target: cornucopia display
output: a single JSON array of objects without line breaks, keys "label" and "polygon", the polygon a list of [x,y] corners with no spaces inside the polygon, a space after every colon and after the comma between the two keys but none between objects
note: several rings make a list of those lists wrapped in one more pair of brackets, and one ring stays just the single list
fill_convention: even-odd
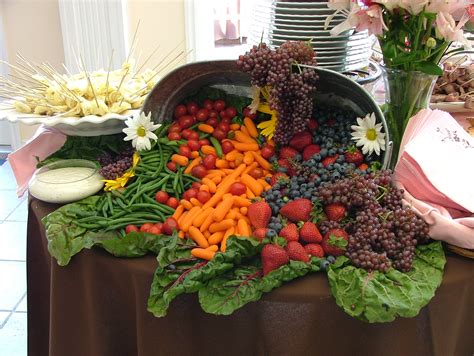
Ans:
[{"label": "cornucopia display", "polygon": [[[71,157],[75,145],[95,148],[81,150],[80,157],[97,161],[105,181],[105,192],[62,207],[44,218],[49,250],[60,265],[67,265],[74,254],[96,245],[119,257],[138,257],[150,253],[156,254],[158,264],[151,286],[147,309],[156,316],[164,316],[172,300],[183,293],[197,293],[203,310],[211,314],[228,315],[286,282],[313,272],[326,273],[337,304],[353,317],[370,322],[388,322],[399,316],[412,318],[432,298],[442,279],[445,259],[441,243],[429,241],[427,224],[402,202],[402,192],[392,185],[391,172],[383,168],[389,139],[380,109],[363,89],[337,73],[318,69],[311,48],[303,42],[287,42],[275,51],[260,43],[235,62],[196,63],[179,68],[160,81],[149,95],[141,114],[126,121],[125,134],[97,138],[69,137],[66,146],[40,164]],[[337,88],[338,83],[343,90],[335,92],[327,88]]]}]

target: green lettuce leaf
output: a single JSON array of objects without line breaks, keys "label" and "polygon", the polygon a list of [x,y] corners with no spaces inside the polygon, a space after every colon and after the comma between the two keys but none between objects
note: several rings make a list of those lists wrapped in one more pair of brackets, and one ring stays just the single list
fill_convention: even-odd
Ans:
[{"label": "green lettuce leaf", "polygon": [[131,145],[127,142],[123,141],[124,134],[120,133],[120,134],[97,136],[90,137],[82,136],[68,136],[63,146],[57,151],[42,161],[38,163],[38,167],[42,166],[60,159],[85,159],[95,161],[100,154],[106,152],[118,153]]},{"label": "green lettuce leaf", "polygon": [[329,283],[337,304],[348,314],[360,320],[372,323],[393,321],[397,316],[406,317],[413,317],[417,315],[422,307],[426,305],[432,298],[437,288],[441,284],[446,261],[441,243],[434,242],[427,245],[419,246],[416,250],[416,256],[413,262],[413,267],[410,272],[404,273],[392,268],[386,274],[378,271],[370,272],[350,265],[347,257],[339,257],[334,264],[329,267],[328,274]]},{"label": "green lettuce leaf", "polygon": [[55,211],[44,217],[42,221],[45,227],[49,253],[56,259],[58,264],[62,266],[67,265],[72,257],[85,248],[89,249],[95,246],[101,247],[113,255],[119,257],[138,257],[143,256],[150,252],[158,255],[163,247],[173,248],[172,244],[174,240],[165,235],[157,235],[139,232],[133,232],[122,237],[117,231],[111,231],[107,232],[101,231],[91,231],[85,228],[76,225],[75,221],[88,213],[93,216],[96,212],[96,205],[100,197],[98,196],[92,196],[78,202],[65,205]]},{"label": "green lettuce leaf", "polygon": [[195,243],[190,239],[180,239],[177,235],[173,235],[171,238],[167,236],[167,243],[156,252],[158,264],[163,269],[172,264],[176,263],[176,261],[186,261],[192,257],[191,253],[191,249],[197,247]]},{"label": "green lettuce leaf", "polygon": [[423,62],[419,62],[415,63],[414,68],[416,70],[418,70],[431,75],[442,76],[443,74],[443,70],[436,63],[429,61],[425,61]]},{"label": "green lettuce leaf", "polygon": [[95,244],[103,248],[111,254],[117,257],[140,257],[145,255],[150,252],[158,254],[161,248],[165,247],[169,242],[169,237],[165,235],[158,235],[140,232],[132,232],[122,237],[115,236],[113,237],[103,238],[106,233],[96,233],[102,237],[101,239],[95,237]]},{"label": "green lettuce leaf", "polygon": [[277,269],[264,276],[262,274],[260,258],[254,258],[244,265],[238,266],[230,271],[211,280],[199,290],[199,299],[202,309],[206,312],[218,315],[229,315],[246,304],[260,299],[263,293],[267,293],[283,284],[283,283],[305,275],[310,272],[315,272],[320,270],[320,259],[313,257],[310,263],[306,263],[292,260],[288,264]]},{"label": "green lettuce leaf", "polygon": [[[226,272],[231,269],[236,265],[240,265],[245,258],[257,255],[260,251],[263,245],[257,240],[251,238],[231,236],[228,241],[227,247],[225,253],[217,253],[212,260],[208,262],[190,258],[190,250],[184,246],[173,248],[169,245],[161,250],[157,258],[159,266],[154,274],[148,301],[148,310],[158,317],[165,316],[172,300],[184,293],[191,293],[196,292],[201,288],[209,281]],[[172,269],[168,268],[173,265]]]},{"label": "green lettuce leaf", "polygon": [[[48,242],[48,249],[51,255],[56,259],[58,264],[62,266],[67,265],[72,257],[83,249],[90,248],[94,245],[97,238],[96,233],[91,232],[84,228],[77,226],[74,222],[78,217],[79,212],[95,211],[96,204],[99,199],[99,196],[92,196],[75,203],[65,205],[46,216],[41,220],[45,226],[46,235]],[[110,238],[118,234],[112,232],[104,234],[103,238]]]}]

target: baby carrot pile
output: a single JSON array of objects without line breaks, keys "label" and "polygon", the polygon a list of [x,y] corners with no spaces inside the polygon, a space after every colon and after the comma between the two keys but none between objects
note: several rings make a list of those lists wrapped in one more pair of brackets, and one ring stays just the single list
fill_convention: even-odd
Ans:
[{"label": "baby carrot pile", "polygon": [[[244,118],[244,125],[232,124],[229,137],[233,138],[220,141],[224,148],[226,144],[232,148],[216,159],[215,168],[208,170],[202,180],[198,191],[205,191],[210,193],[210,199],[203,203],[196,198],[182,199],[173,216],[178,223],[180,238],[189,237],[199,246],[191,251],[194,257],[211,260],[217,251],[225,251],[228,237],[232,235],[243,236],[252,236],[252,232],[247,214],[248,207],[251,203],[251,199],[261,195],[263,191],[270,189],[270,185],[265,181],[265,177],[271,176],[271,165],[261,154],[259,146],[255,138],[259,135],[252,119]],[[212,146],[203,146],[200,150],[205,154],[217,154]],[[189,163],[188,170],[193,165],[199,164],[201,158],[196,158]],[[260,177],[253,174],[256,170],[260,173]],[[237,189],[235,183],[242,183],[237,186],[243,188]],[[210,130],[204,126],[203,130]],[[227,142],[231,142],[231,147]]]}]

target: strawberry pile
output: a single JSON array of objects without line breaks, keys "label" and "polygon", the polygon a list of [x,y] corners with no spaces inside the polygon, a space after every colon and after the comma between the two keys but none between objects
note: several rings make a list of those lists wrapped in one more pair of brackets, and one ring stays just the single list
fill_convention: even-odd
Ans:
[{"label": "strawberry pile", "polygon": [[[333,229],[329,231],[323,236],[315,223],[311,221],[314,210],[313,204],[310,200],[302,198],[289,202],[280,210],[280,214],[287,223],[277,234],[286,240],[286,245],[284,248],[275,244],[267,244],[262,251],[262,264],[265,274],[287,263],[291,260],[306,262],[310,262],[310,256],[321,258],[325,256],[339,256],[344,254],[343,247],[347,245],[348,237],[347,233],[341,229]],[[258,201],[249,206],[249,215],[252,226],[256,228],[254,232],[254,237],[261,239],[265,237],[273,237],[277,235],[275,231],[267,228],[269,222],[271,217],[271,209],[268,203],[262,201]]]}]

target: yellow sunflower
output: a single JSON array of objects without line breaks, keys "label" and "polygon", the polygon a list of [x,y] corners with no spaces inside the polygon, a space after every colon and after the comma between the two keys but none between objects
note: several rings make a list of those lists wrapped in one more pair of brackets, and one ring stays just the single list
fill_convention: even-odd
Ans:
[{"label": "yellow sunflower", "polygon": [[[254,107],[258,111],[272,116],[269,120],[261,122],[257,127],[262,130],[261,134],[270,140],[273,136],[276,129],[277,121],[277,111],[270,109],[269,102],[269,92],[268,87],[258,88],[259,90],[252,90],[253,100],[251,106],[252,110]],[[262,95],[264,100],[260,100],[260,94]]]},{"label": "yellow sunflower", "polygon": [[138,152],[134,152],[133,157],[132,163],[132,167],[121,176],[113,180],[104,180],[105,184],[104,190],[109,191],[119,189],[125,187],[125,186],[130,179],[131,178],[135,176],[134,171],[135,173],[135,169],[138,164],[140,160],[140,156],[139,156]]}]

